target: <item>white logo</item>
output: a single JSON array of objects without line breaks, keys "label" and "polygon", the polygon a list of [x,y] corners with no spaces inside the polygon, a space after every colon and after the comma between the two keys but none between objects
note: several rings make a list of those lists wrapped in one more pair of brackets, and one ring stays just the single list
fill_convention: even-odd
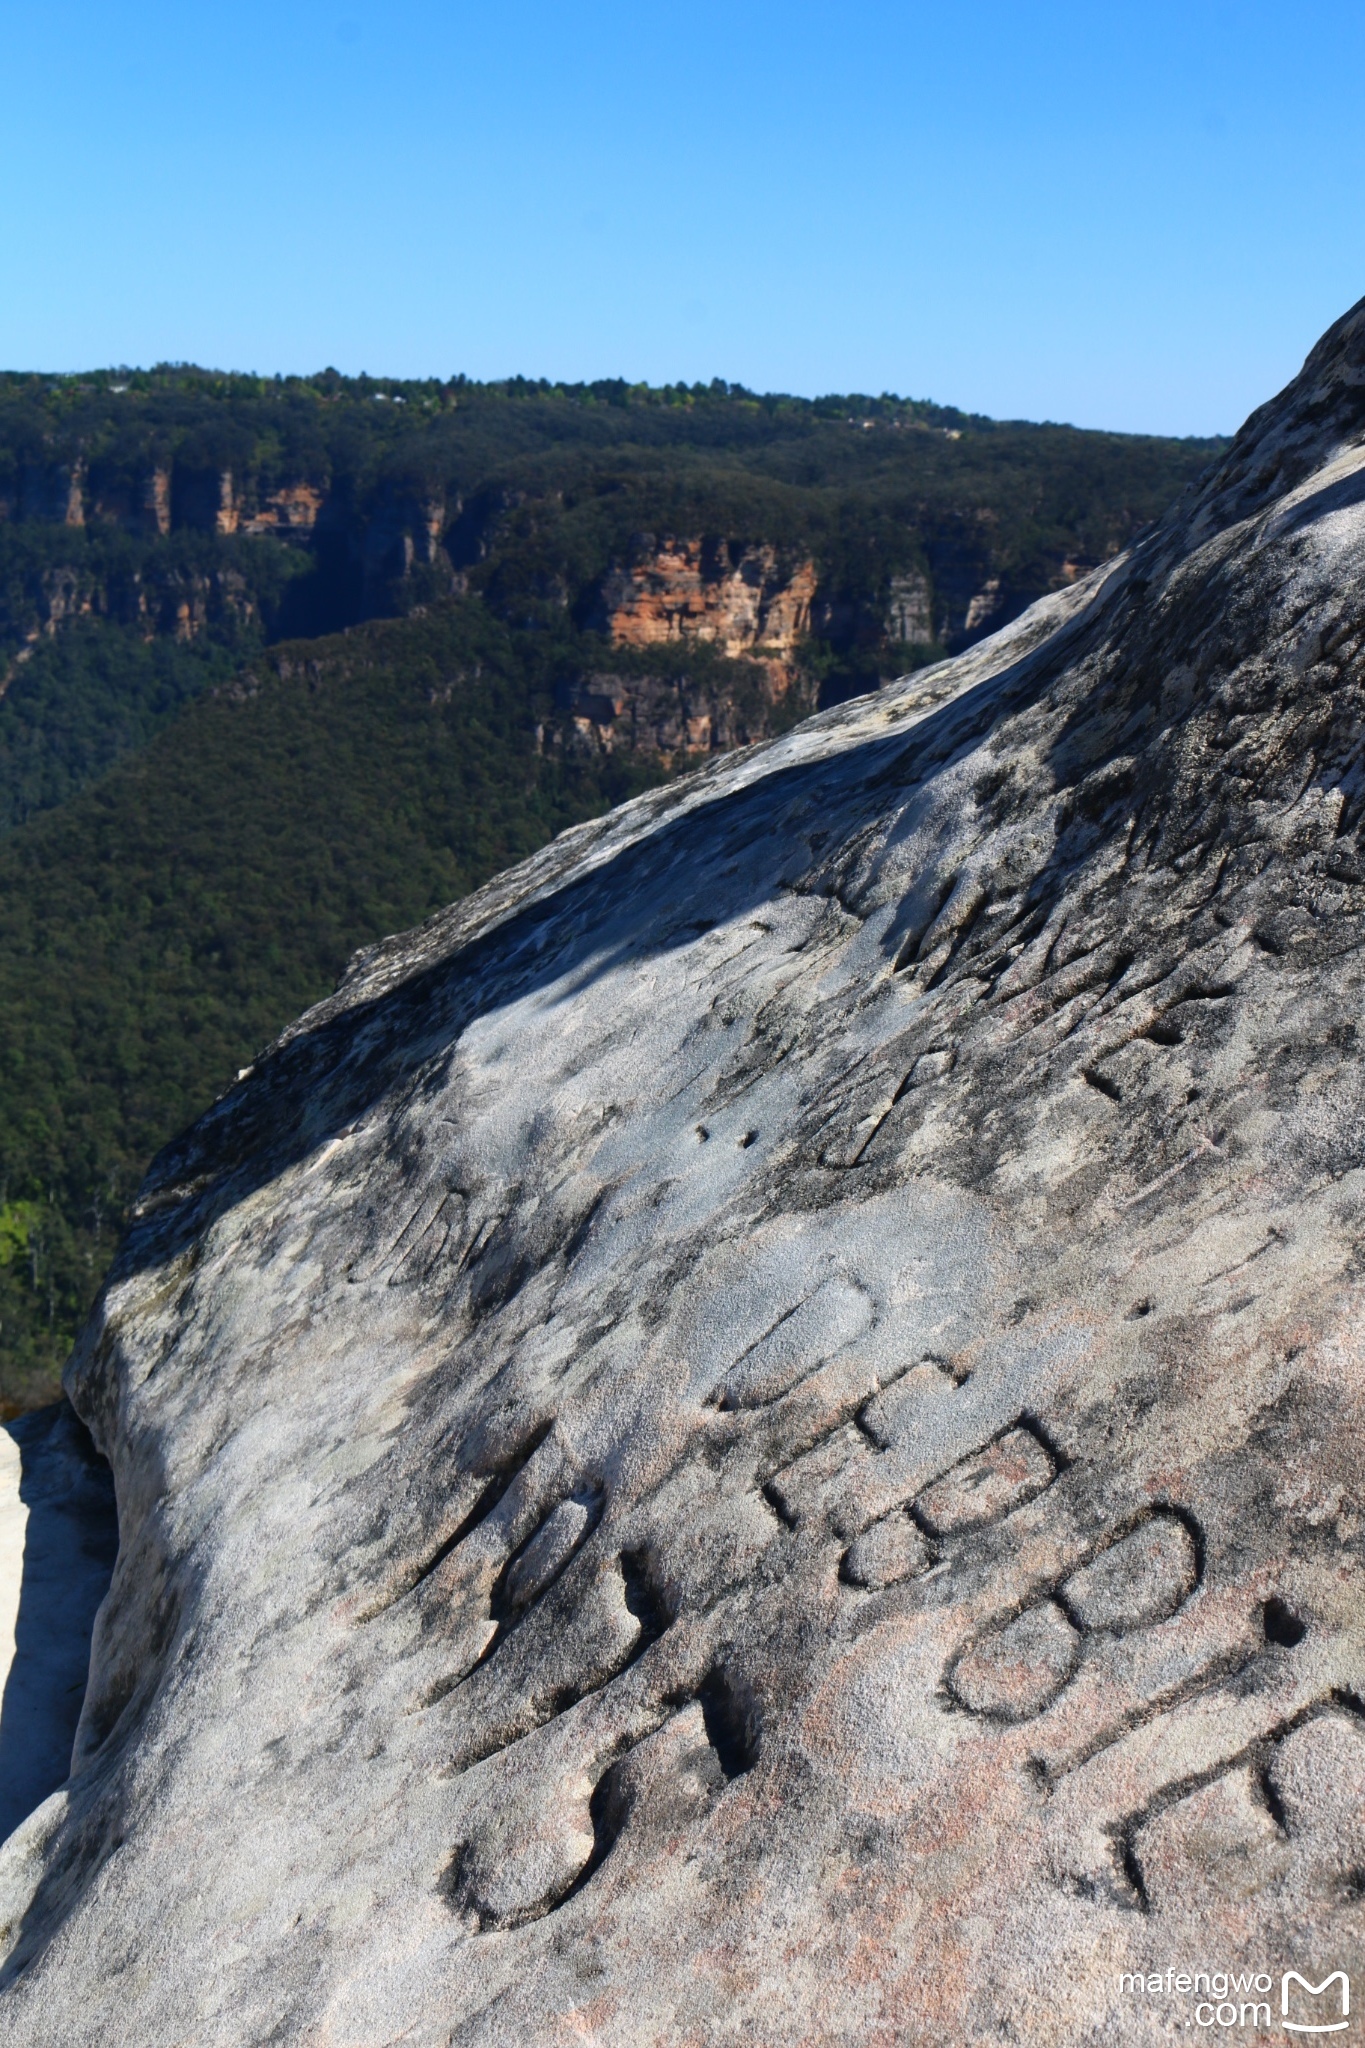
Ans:
[{"label": "white logo", "polygon": [[[1282,1977],[1282,2025],[1289,2031],[1308,2033],[1319,2033],[1343,2030],[1348,2025],[1349,2005],[1349,1979],[1344,1971],[1337,1971],[1328,1976],[1321,1984],[1313,1985],[1296,1971],[1290,1970]],[[1296,2021],[1289,2018],[1291,1984],[1297,1984],[1311,1997],[1319,1997],[1338,1982],[1341,1988],[1341,2019],[1314,2022]]]}]

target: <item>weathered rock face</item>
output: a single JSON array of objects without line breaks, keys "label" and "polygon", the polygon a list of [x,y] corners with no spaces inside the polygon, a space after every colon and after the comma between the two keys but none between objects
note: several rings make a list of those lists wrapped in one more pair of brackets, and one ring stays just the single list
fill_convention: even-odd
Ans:
[{"label": "weathered rock face", "polygon": [[783,565],[771,544],[748,546],[727,541],[642,537],[635,561],[610,572],[600,597],[601,622],[617,645],[642,648],[676,641],[699,640],[713,643],[721,654],[788,660],[808,630],[817,572],[809,559]]},{"label": "weathered rock face", "polygon": [[70,526],[82,526],[85,521],[84,493],[87,468],[82,458],[70,463],[30,463],[24,467],[21,484],[21,506],[26,516],[42,521]]},{"label": "weathered rock face", "polygon": [[914,646],[931,646],[936,638],[932,610],[932,593],[929,580],[922,571],[908,571],[893,575],[890,580],[884,628],[887,639],[896,644]]},{"label": "weathered rock face", "polygon": [[1357,308],[1239,438],[1224,468],[1134,551],[961,658],[579,829],[460,907],[373,952],[161,1162],[68,1385],[116,1471],[122,1552],[99,1628],[72,1782],[18,1830],[0,1860],[10,1950],[2,2026],[14,2042],[613,2043],[1177,2040],[1196,2022],[1169,1969],[1274,1976],[1365,1968],[1365,1632],[1360,1595],[1365,1529],[1365,1081],[1359,1037],[1365,958],[1365,308]]},{"label": "weathered rock face", "polygon": [[593,750],[655,754],[668,764],[756,743],[773,734],[815,708],[817,689],[814,677],[779,662],[748,662],[727,673],[707,666],[692,674],[666,675],[592,674],[560,686],[557,707],[572,718],[575,741]]},{"label": "weathered rock face", "polygon": [[159,633],[183,642],[194,641],[210,624],[244,626],[259,619],[259,607],[243,573],[229,562],[204,570],[166,561],[153,563],[145,574],[136,569],[111,577],[97,567],[61,565],[34,570],[25,581],[26,620],[20,646],[8,662],[0,662],[0,696],[40,640],[54,637],[77,619],[99,617],[138,627],[148,640]]},{"label": "weathered rock face", "polygon": [[215,530],[221,533],[270,534],[280,537],[311,535],[325,506],[325,495],[318,486],[305,482],[290,484],[257,494],[254,501],[240,500],[231,472],[224,472],[219,483],[219,501],[215,517]]},{"label": "weathered rock face", "polygon": [[557,706],[573,719],[577,741],[590,748],[657,755],[669,763],[766,740],[776,728],[815,708],[819,684],[794,659],[810,628],[816,570],[809,558],[784,562],[775,547],[710,539],[682,539],[639,535],[629,564],[611,569],[594,601],[590,621],[624,649],[701,646],[743,665],[728,675],[706,663],[694,674],[589,674],[561,684]]}]

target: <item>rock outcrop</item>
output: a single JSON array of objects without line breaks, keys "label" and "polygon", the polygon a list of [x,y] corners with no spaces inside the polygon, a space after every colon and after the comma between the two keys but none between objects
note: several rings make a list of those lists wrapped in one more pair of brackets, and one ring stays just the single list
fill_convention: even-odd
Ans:
[{"label": "rock outcrop", "polygon": [[1290,389],[1247,423],[1223,466],[1135,548],[963,656],[579,828],[469,901],[367,955],[160,1163],[67,1382],[118,1482],[121,1555],[98,1629],[72,1779],[0,1855],[8,1950],[0,2029],[12,2042],[608,2044],[1176,2041],[1196,2025],[1194,1972],[1274,1979],[1364,1968],[1365,1076],[1365,305],[1327,335]]},{"label": "rock outcrop", "polygon": [[890,579],[887,605],[883,626],[886,638],[895,645],[932,646],[936,637],[932,606],[932,589],[928,578],[921,570],[894,573]]},{"label": "rock outcrop", "polygon": [[786,663],[808,631],[817,577],[814,563],[807,558],[784,564],[777,549],[767,543],[751,545],[720,539],[641,536],[629,563],[611,570],[601,592],[598,617],[615,645],[642,648],[691,640],[710,643],[726,658],[749,656]]},{"label": "rock outcrop", "polygon": [[557,708],[572,720],[572,739],[591,750],[622,751],[657,757],[669,766],[765,740],[815,708],[815,680],[796,667],[777,662],[753,661],[720,667],[709,663],[675,675],[596,673],[565,681],[557,692]]},{"label": "rock outcrop", "polygon": [[784,560],[775,546],[710,538],[636,535],[628,562],[609,571],[589,608],[588,619],[620,649],[695,648],[720,657],[728,668],[704,659],[693,673],[591,673],[561,681],[556,707],[571,719],[576,740],[593,750],[631,752],[676,762],[759,742],[815,707],[819,685],[797,662],[809,632],[817,577],[814,563],[805,556]]},{"label": "rock outcrop", "polygon": [[261,607],[246,577],[236,564],[227,560],[204,568],[170,560],[153,560],[145,569],[122,565],[111,575],[103,563],[36,567],[20,583],[22,613],[16,604],[10,614],[20,645],[7,663],[0,663],[0,695],[36,645],[79,620],[95,618],[135,627],[144,640],[162,636],[181,642],[192,642],[211,626],[229,630],[259,624]]}]

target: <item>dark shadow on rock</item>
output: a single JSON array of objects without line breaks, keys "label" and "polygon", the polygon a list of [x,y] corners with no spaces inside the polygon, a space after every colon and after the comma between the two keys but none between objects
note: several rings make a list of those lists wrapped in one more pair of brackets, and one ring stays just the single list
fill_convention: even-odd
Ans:
[{"label": "dark shadow on rock", "polygon": [[[66,1401],[6,1423],[3,1432],[18,1450],[20,1511],[7,1501],[4,1512],[23,1518],[21,1574],[13,1656],[0,1703],[0,1840],[68,1778],[74,1737],[85,1694],[94,1616],[109,1586],[118,1545],[118,1528],[112,1475]],[[18,1540],[0,1567],[19,1568]]]},{"label": "dark shadow on rock", "polygon": [[1301,531],[1318,521],[1333,514],[1353,509],[1365,502],[1365,469],[1357,468],[1312,492],[1271,520],[1264,536],[1268,540],[1275,540]]}]

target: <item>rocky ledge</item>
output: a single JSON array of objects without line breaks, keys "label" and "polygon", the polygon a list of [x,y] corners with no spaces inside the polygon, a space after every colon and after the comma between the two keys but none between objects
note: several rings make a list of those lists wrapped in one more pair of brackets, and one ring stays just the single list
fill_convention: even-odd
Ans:
[{"label": "rocky ledge", "polygon": [[1173,2041],[1191,2024],[1178,1992],[1136,1993],[1135,1973],[1365,1969],[1365,1432],[1365,1066],[1365,305],[1325,336],[1294,385],[1246,424],[1224,466],[1131,551],[968,654],[579,828],[466,903],[367,955],[158,1165],[67,1386],[116,1475],[121,1537],[69,1781],[0,1854],[4,2038],[21,2043],[612,2044]]}]

